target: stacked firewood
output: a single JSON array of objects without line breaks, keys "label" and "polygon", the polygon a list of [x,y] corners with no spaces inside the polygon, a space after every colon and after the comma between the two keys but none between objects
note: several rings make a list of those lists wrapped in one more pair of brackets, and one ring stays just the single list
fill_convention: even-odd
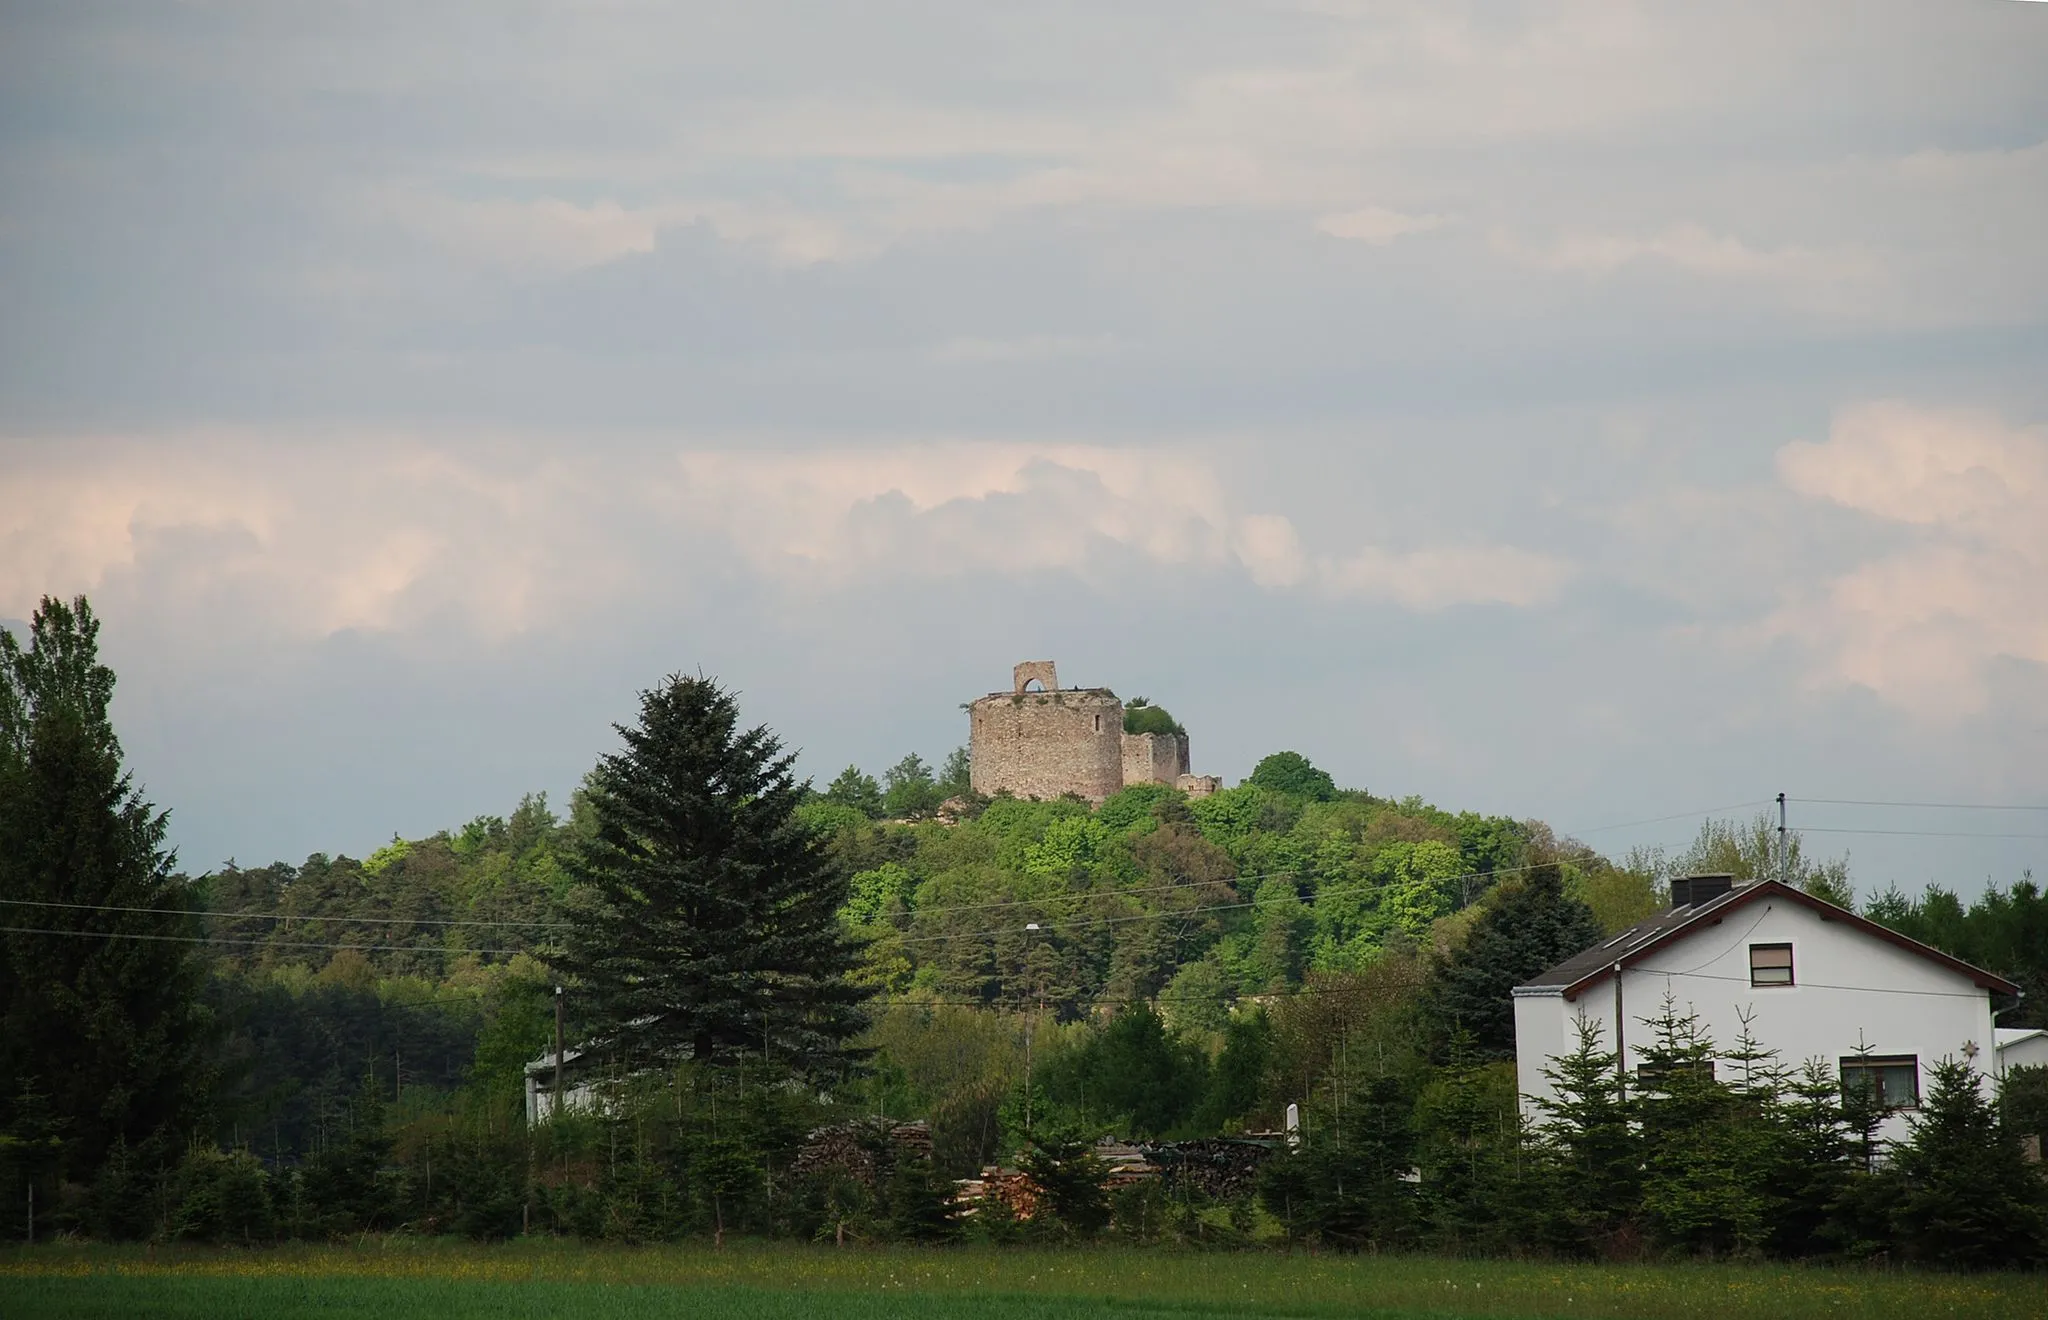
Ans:
[{"label": "stacked firewood", "polygon": [[1279,1143],[1240,1139],[1212,1139],[1150,1144],[1139,1147],[1145,1159],[1171,1185],[1178,1188],[1185,1182],[1208,1197],[1218,1200],[1234,1200],[1254,1190],[1259,1173]]},{"label": "stacked firewood", "polygon": [[790,1167],[793,1174],[833,1172],[843,1173],[872,1188],[888,1177],[899,1160],[931,1160],[932,1140],[927,1122],[893,1123],[886,1119],[866,1118],[814,1129],[807,1137]]},{"label": "stacked firewood", "polygon": [[990,1202],[1001,1203],[1019,1222],[1031,1219],[1039,1211],[1042,1194],[1036,1183],[1024,1172],[992,1165],[984,1168],[978,1178],[957,1180],[954,1201],[963,1216],[972,1216]]}]

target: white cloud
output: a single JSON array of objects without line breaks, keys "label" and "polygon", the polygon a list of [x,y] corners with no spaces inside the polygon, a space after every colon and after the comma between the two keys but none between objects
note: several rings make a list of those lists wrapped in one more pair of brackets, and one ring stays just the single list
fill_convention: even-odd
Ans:
[{"label": "white cloud", "polygon": [[620,546],[597,537],[586,507],[595,488],[586,469],[548,462],[509,476],[504,458],[474,463],[398,438],[360,437],[339,445],[281,444],[243,437],[182,437],[144,442],[76,442],[37,454],[25,443],[0,505],[0,611],[25,617],[41,595],[97,591],[108,584],[181,603],[195,612],[234,611],[259,631],[297,637],[323,637],[346,630],[423,631],[455,619],[484,637],[502,638],[545,624],[591,589],[616,590],[634,571]]},{"label": "white cloud", "polygon": [[1554,598],[1571,574],[1565,562],[1524,549],[1481,544],[1397,550],[1376,546],[1311,550],[1287,515],[1238,507],[1226,473],[1190,449],[954,442],[847,453],[698,452],[680,457],[688,517],[720,526],[762,572],[802,583],[890,575],[913,578],[1062,569],[1088,575],[1098,572],[1110,550],[1136,555],[1167,570],[1233,567],[1267,589],[1305,589],[1341,598],[1376,599],[1424,610],[1478,602],[1530,607]]},{"label": "white cloud", "polygon": [[1445,217],[1434,214],[1410,214],[1383,207],[1369,207],[1358,210],[1322,216],[1315,225],[1320,232],[1339,238],[1360,241],[1376,246],[1388,244],[1405,235],[1426,232],[1443,227],[1450,222]]},{"label": "white cloud", "polygon": [[1770,620],[1773,632],[1803,638],[1824,656],[1826,679],[1867,687],[1892,702],[1933,717],[1969,714],[1985,707],[1987,668],[2002,658],[2048,665],[2048,426],[2017,426],[1985,413],[1934,410],[1891,401],[1847,409],[1836,417],[1827,441],[1790,444],[1778,454],[1778,474],[1792,491],[1898,526],[1906,543],[1802,594]]}]

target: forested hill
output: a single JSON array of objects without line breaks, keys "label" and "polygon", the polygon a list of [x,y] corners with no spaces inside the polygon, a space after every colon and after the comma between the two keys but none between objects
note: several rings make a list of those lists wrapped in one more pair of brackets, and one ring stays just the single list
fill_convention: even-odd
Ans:
[{"label": "forested hill", "polygon": [[[1002,1005],[1043,998],[1075,1013],[1098,1000],[1164,997],[1199,1017],[1239,996],[1284,991],[1315,971],[1362,970],[1388,950],[1412,951],[1455,938],[1461,914],[1502,881],[1552,860],[1606,928],[1625,926],[1654,907],[1652,874],[1617,866],[1535,824],[1337,789],[1319,770],[1274,783],[1274,773],[1193,802],[1166,785],[1134,786],[1101,805],[995,798],[940,817],[936,790],[903,791],[905,761],[885,788],[850,771],[799,811],[852,882],[844,919],[871,942],[866,974],[892,995]],[[228,965],[246,975],[325,975],[330,980],[399,979],[476,985],[525,954],[541,960],[574,902],[573,858],[583,817],[580,793],[562,819],[542,796],[529,796],[507,817],[484,817],[420,840],[396,840],[363,859],[316,854],[298,865],[227,866],[205,882],[211,929]],[[1288,755],[1270,760],[1283,769],[1308,762]]]},{"label": "forested hill", "polygon": [[[1544,825],[1343,789],[1295,752],[1269,756],[1243,785],[1192,801],[1166,785],[1135,785],[1093,809],[1081,801],[975,800],[964,793],[964,755],[956,752],[938,777],[911,755],[878,780],[851,766],[799,810],[851,883],[843,919],[869,942],[865,975],[891,998],[1004,1007],[1039,1001],[1076,1017],[1093,1005],[1149,999],[1187,1025],[1219,1023],[1234,999],[1287,992],[1312,975],[1363,971],[1387,954],[1448,953],[1497,888],[1549,863],[1607,933],[1619,930],[1659,907],[1664,879],[1689,870],[1776,871],[1769,823],[1705,821],[1693,846],[1674,856],[1638,851],[1614,861]],[[316,853],[299,865],[225,866],[202,884],[223,971],[255,981],[451,986],[476,995],[507,977],[544,981],[548,949],[576,902],[571,859],[592,826],[580,791],[563,818],[542,795],[529,795],[506,817],[487,816],[419,840],[395,840],[362,860]],[[1970,908],[1939,887],[1915,900],[1887,892],[1865,906],[1871,916],[2027,983],[2042,976],[2025,951],[2041,902],[2025,881],[2011,893],[1994,890]],[[1794,844],[1793,879],[1839,901],[1853,901],[1845,863],[1811,861]]]}]

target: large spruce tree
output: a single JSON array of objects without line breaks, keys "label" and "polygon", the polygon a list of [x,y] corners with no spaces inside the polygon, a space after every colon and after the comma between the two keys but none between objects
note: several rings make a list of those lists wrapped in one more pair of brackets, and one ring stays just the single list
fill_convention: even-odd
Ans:
[{"label": "large spruce tree", "polygon": [[0,1132],[12,1132],[37,1113],[51,1115],[70,1178],[89,1176],[112,1147],[189,1140],[206,1098],[203,1056],[209,1021],[198,1000],[202,976],[194,896],[172,872],[173,856],[164,846],[168,820],[134,788],[108,714],[115,675],[97,659],[98,622],[82,596],[69,604],[46,598],[32,619],[26,650],[11,633],[0,631],[0,900],[0,1054]]},{"label": "large spruce tree", "polygon": [[625,749],[603,758],[587,783],[596,831],[573,862],[583,887],[561,963],[580,982],[585,1017],[607,1044],[633,1060],[691,1058],[716,1064],[751,1055],[800,1072],[829,1072],[855,1057],[847,1042],[865,1025],[861,1005],[872,992],[849,983],[859,948],[844,935],[836,914],[847,896],[847,879],[830,864],[812,833],[792,814],[806,790],[791,775],[792,757],[765,726],[742,730],[733,696],[708,678],[674,676],[642,697],[639,724],[618,727]]},{"label": "large spruce tree", "polygon": [[1491,904],[1474,923],[1463,946],[1434,960],[1426,996],[1432,1022],[1444,1041],[1460,1026],[1471,1035],[1475,1052],[1486,1058],[1513,1058],[1515,1046],[1512,988],[1601,940],[1602,930],[1588,905],[1565,892],[1561,869],[1553,863],[1534,866],[1523,880],[1504,885]]}]

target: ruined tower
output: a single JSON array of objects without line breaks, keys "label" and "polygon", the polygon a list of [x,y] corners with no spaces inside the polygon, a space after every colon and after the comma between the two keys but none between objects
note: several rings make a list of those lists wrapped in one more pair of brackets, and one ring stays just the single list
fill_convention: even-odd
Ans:
[{"label": "ruined tower", "polygon": [[1110,689],[1059,689],[1055,665],[1050,660],[1016,664],[1011,692],[990,693],[970,706],[971,785],[976,792],[991,795],[1003,789],[1018,797],[1054,799],[1071,792],[1097,804],[1123,787],[1123,706]]},{"label": "ruined tower", "polygon": [[1129,784],[1152,782],[1175,785],[1192,796],[1203,796],[1221,786],[1217,779],[1191,775],[1188,738],[1184,732],[1125,734],[1123,703],[1110,688],[1059,688],[1054,661],[1025,661],[1014,666],[1012,690],[990,694],[970,704],[971,785],[976,792],[990,796],[1005,790],[1020,798],[1056,799],[1070,793],[1097,804]]}]

